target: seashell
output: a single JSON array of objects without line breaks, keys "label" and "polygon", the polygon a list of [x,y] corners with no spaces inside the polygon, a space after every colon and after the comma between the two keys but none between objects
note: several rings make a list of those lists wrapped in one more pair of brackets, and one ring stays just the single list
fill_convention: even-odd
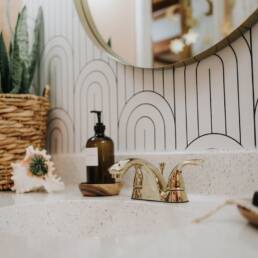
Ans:
[{"label": "seashell", "polygon": [[14,184],[12,188],[13,191],[16,191],[16,193],[24,193],[41,190],[42,189],[49,193],[64,190],[64,184],[61,179],[61,178],[54,174],[54,164],[51,160],[51,156],[47,154],[46,150],[41,150],[35,149],[30,145],[26,150],[26,154],[23,160],[19,162],[12,165],[12,175],[11,179],[13,180]]}]

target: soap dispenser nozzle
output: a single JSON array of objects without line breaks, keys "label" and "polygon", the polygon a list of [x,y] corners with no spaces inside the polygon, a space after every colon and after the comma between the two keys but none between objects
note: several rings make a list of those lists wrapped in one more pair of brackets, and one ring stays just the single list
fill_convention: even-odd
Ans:
[{"label": "soap dispenser nozzle", "polygon": [[97,115],[97,119],[98,121],[95,126],[94,128],[96,135],[104,135],[105,130],[105,126],[101,121],[101,119],[102,111],[98,111],[94,110],[90,112]]},{"label": "soap dispenser nozzle", "polygon": [[97,115],[98,122],[100,125],[101,121],[101,117],[102,111],[98,111],[94,110],[90,112],[93,113]]}]

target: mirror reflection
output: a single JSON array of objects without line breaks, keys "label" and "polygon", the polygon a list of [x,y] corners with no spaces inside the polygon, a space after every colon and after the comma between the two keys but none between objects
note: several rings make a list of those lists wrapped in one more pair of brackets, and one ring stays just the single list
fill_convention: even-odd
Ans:
[{"label": "mirror reflection", "polygon": [[173,64],[194,56],[202,52],[217,43],[228,35],[249,17],[256,9],[258,4],[258,0],[155,0],[84,0],[86,6],[92,17],[91,23],[97,30],[102,42],[109,46],[113,53],[119,56],[123,62],[140,67],[163,67],[167,65]]}]

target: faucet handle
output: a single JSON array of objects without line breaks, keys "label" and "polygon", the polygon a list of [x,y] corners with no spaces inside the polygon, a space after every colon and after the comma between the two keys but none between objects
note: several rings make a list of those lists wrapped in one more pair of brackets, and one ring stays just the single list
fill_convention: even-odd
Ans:
[{"label": "faucet handle", "polygon": [[167,188],[171,190],[174,189],[178,189],[183,190],[185,189],[184,180],[182,175],[182,171],[185,166],[191,165],[198,166],[196,165],[200,165],[205,161],[201,159],[193,159],[191,160],[186,160],[182,162],[175,166],[170,175],[168,181]]},{"label": "faucet handle", "polygon": [[201,165],[205,162],[204,161],[203,159],[193,159],[189,160],[186,160],[182,162],[177,165],[176,166],[173,170],[173,172],[179,171],[177,172],[182,172],[182,171],[185,166],[192,165],[196,166]]},{"label": "faucet handle", "polygon": [[178,164],[172,171],[170,175],[168,180],[166,192],[167,192],[166,200],[169,202],[179,203],[180,202],[187,202],[188,200],[187,193],[186,195],[184,180],[182,174],[182,170],[185,166],[190,165],[201,165],[204,161],[205,160],[197,159],[193,159],[191,160],[186,160]]}]

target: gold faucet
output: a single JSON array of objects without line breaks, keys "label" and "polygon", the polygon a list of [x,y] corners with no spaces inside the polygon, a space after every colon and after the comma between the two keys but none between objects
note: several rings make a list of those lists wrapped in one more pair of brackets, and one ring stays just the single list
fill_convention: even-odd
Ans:
[{"label": "gold faucet", "polygon": [[188,202],[188,198],[185,190],[185,186],[182,174],[182,170],[185,166],[190,165],[201,165],[203,162],[203,160],[199,159],[186,160],[178,164],[171,172],[167,184],[163,174],[165,167],[165,163],[160,163],[160,170],[149,162],[141,159],[127,159],[119,162],[113,165],[109,170],[110,173],[117,183],[121,181],[124,174],[132,168],[135,168],[135,173],[133,187],[132,199],[141,200],[146,200],[164,202],[175,203],[179,203]]}]

